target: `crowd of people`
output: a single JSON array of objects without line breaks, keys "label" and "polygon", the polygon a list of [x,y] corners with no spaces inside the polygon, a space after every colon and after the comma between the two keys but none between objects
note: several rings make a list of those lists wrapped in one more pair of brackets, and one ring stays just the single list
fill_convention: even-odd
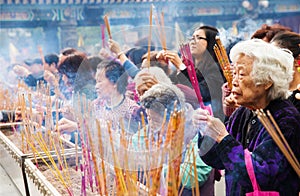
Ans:
[{"label": "crowd of people", "polygon": [[[215,195],[214,188],[215,181],[221,179],[223,172],[226,183],[226,195],[244,195],[253,191],[252,183],[248,174],[245,158],[245,148],[250,152],[255,175],[261,191],[274,191],[286,196],[299,195],[300,191],[300,182],[299,173],[291,165],[259,118],[257,111],[261,110],[270,112],[295,155],[297,160],[300,160],[300,42],[300,35],[288,28],[277,25],[270,26],[264,25],[252,35],[251,39],[239,41],[230,50],[229,56],[231,65],[232,81],[226,81],[222,68],[215,53],[216,38],[219,34],[218,29],[211,26],[201,26],[195,29],[189,41],[189,47],[197,79],[191,77],[189,68],[179,51],[167,50],[161,50],[157,51],[152,48],[150,53],[144,48],[134,48],[124,51],[117,40],[108,39],[108,55],[89,56],[86,52],[73,48],[64,48],[59,54],[53,53],[47,54],[42,58],[31,59],[12,65],[8,71],[13,72],[16,78],[23,81],[33,91],[38,88],[38,84],[43,83],[48,85],[54,107],[57,99],[63,102],[60,115],[57,122],[58,133],[71,135],[70,141],[74,142],[74,135],[79,129],[77,120],[74,116],[72,108],[75,94],[84,95],[93,105],[96,119],[112,121],[112,129],[118,132],[121,128],[120,119],[124,119],[126,131],[134,137],[141,136],[139,133],[141,124],[146,122],[149,133],[155,138],[159,138],[160,131],[164,121],[168,121],[173,110],[182,110],[185,114],[184,138],[182,165],[187,164],[191,169],[182,170],[183,176],[180,186],[183,188],[182,195],[194,195],[192,189],[199,185],[201,195]],[[16,112],[6,111],[0,112],[1,123],[9,121],[8,116],[12,116],[12,120],[22,121],[20,114],[16,108]],[[190,156],[196,156],[197,178],[191,176],[187,172],[194,173]],[[193,83],[196,79],[203,100],[197,96]],[[192,155],[185,152],[193,148]],[[232,89],[227,83],[232,82]],[[143,115],[147,121],[143,123]],[[212,113],[205,109],[211,108]],[[192,181],[198,178],[198,183]]]}]

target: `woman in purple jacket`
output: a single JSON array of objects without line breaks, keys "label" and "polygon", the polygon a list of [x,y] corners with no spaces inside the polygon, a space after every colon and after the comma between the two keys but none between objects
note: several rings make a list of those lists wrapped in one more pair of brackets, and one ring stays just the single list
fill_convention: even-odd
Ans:
[{"label": "woman in purple jacket", "polygon": [[[293,57],[290,51],[280,49],[272,45],[261,40],[254,39],[238,43],[231,50],[230,57],[234,65],[232,94],[238,105],[242,105],[231,116],[226,126],[218,119],[211,116],[204,110],[198,109],[194,114],[194,122],[202,125],[201,136],[198,143],[201,157],[205,163],[215,168],[225,170],[226,190],[226,195],[244,195],[249,192],[253,191],[252,185],[245,166],[244,155],[244,149],[248,149],[253,154],[251,156],[255,174],[257,181],[262,191],[276,191],[283,195],[298,195],[300,188],[300,182],[299,177],[258,118],[255,111],[262,108],[265,112],[269,110],[298,160],[299,162],[300,154],[300,114],[290,101],[286,99],[289,94],[289,83],[291,82],[293,74]],[[207,145],[210,140],[216,143],[212,145]]]}]

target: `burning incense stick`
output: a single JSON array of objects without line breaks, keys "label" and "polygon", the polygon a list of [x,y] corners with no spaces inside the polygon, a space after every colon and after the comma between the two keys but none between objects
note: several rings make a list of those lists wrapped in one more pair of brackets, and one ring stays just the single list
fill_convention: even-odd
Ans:
[{"label": "burning incense stick", "polygon": [[102,139],[101,128],[99,120],[96,120],[96,122],[98,133],[98,146],[99,144],[98,148],[100,153],[101,163],[102,172],[103,176],[102,174],[103,182],[103,186],[104,187],[100,186],[101,190],[101,193],[107,195],[108,195],[106,187],[106,174],[104,162],[103,144]]},{"label": "burning incense stick", "polygon": [[21,131],[21,150],[24,154],[25,151],[24,150],[24,133],[25,132]]},{"label": "burning incense stick", "polygon": [[78,132],[74,133],[75,141],[75,163],[76,167],[75,165],[75,170],[78,171],[78,133],[76,133]]},{"label": "burning incense stick", "polygon": [[[154,9],[154,16],[155,22],[157,26],[158,30],[158,35],[160,39],[160,40],[163,50],[166,50],[167,49],[166,40],[165,32],[164,23],[164,14],[162,11],[160,17],[158,15],[156,11]],[[159,20],[160,18],[160,22]]]},{"label": "burning incense stick", "polygon": [[112,39],[112,37],[110,29],[110,25],[109,20],[107,15],[105,15],[104,18],[104,20],[107,31],[109,38],[110,39]]},{"label": "burning incense stick", "polygon": [[88,138],[87,134],[89,131],[89,129],[87,125],[86,114],[84,111],[84,116],[83,123],[85,132],[83,133],[85,133],[84,138],[87,138],[85,141],[86,143],[87,156],[86,163],[87,168],[86,166],[88,176],[88,180],[90,185],[91,190],[93,191],[93,174],[91,166],[92,159],[91,158],[91,144],[90,146]]},{"label": "burning incense stick", "polygon": [[150,10],[149,23],[150,23],[149,27],[149,31],[148,44],[147,59],[147,63],[149,69],[150,66],[150,51],[151,47],[152,31],[152,15],[153,5],[151,4]]},{"label": "burning incense stick", "polygon": [[196,164],[196,154],[195,156],[194,148],[192,149],[193,157],[193,164],[194,174],[195,180],[194,178],[194,183],[196,190],[196,196],[200,196],[200,193],[198,181],[198,176]]},{"label": "burning incense stick", "polygon": [[162,144],[162,140],[165,133],[165,126],[167,113],[167,109],[165,109],[164,112],[163,120],[162,124],[161,128],[162,126],[162,128],[159,134],[158,145],[157,144],[158,147]]},{"label": "burning incense stick", "polygon": [[167,48],[166,40],[165,31],[164,18],[164,14],[165,13],[161,12],[161,27],[162,33],[161,31],[162,46],[163,50],[166,50]]},{"label": "burning incense stick", "polygon": [[98,165],[95,152],[94,148],[94,144],[93,143],[91,134],[88,128],[87,132],[90,145],[91,149],[92,159],[93,162],[96,175],[96,183],[98,186],[97,185],[98,193],[101,193],[100,182],[100,177],[98,167]]}]

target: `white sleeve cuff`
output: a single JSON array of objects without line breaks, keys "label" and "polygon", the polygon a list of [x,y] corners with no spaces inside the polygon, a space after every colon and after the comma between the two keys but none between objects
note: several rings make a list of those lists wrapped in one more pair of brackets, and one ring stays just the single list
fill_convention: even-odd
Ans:
[{"label": "white sleeve cuff", "polygon": [[180,64],[179,69],[182,70],[186,69],[186,68],[185,64],[181,63],[183,64]]}]

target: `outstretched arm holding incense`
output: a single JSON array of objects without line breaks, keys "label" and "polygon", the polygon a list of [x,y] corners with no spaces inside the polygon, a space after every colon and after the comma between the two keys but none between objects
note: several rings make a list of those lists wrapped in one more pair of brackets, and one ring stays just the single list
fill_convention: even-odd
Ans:
[{"label": "outstretched arm holding incense", "polygon": [[109,39],[108,42],[109,49],[112,50],[110,51],[116,54],[118,59],[120,60],[122,64],[127,60],[128,60],[128,59],[123,51],[122,51],[120,46],[118,42],[112,39]]},{"label": "outstretched arm holding incense", "polygon": [[122,51],[120,46],[119,43],[114,40],[110,39],[109,40],[108,42],[110,50],[117,55],[117,57],[120,61],[122,65],[131,78],[134,78],[136,75],[140,70],[136,65],[129,60],[123,51]]}]

